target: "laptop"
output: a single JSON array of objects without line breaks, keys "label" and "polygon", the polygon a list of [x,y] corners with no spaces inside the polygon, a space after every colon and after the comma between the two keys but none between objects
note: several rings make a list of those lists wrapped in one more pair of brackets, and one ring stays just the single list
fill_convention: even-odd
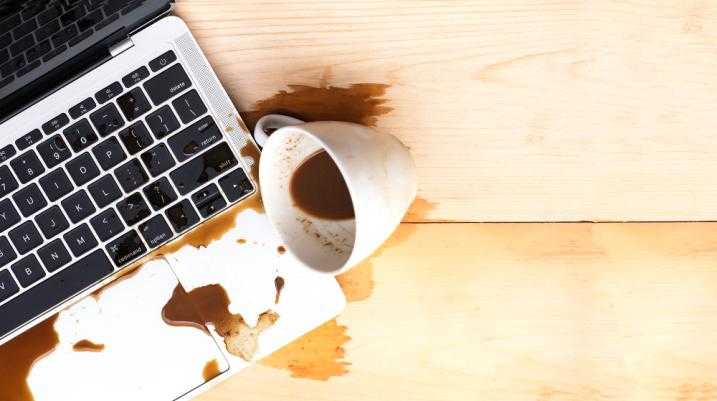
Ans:
[{"label": "laptop", "polygon": [[237,112],[184,22],[170,15],[173,6],[169,0],[0,0],[0,344],[7,342],[107,282],[137,260],[161,248],[226,209],[256,194],[256,185],[240,153],[247,146],[255,146],[242,128]]}]

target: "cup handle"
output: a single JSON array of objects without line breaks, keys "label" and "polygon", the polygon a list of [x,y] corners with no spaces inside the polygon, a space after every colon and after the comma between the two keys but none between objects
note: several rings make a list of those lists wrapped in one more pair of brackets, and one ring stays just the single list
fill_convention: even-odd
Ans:
[{"label": "cup handle", "polygon": [[258,120],[255,126],[253,135],[256,142],[262,148],[272,133],[277,130],[284,127],[297,125],[305,123],[304,121],[288,116],[277,114],[268,114]]}]

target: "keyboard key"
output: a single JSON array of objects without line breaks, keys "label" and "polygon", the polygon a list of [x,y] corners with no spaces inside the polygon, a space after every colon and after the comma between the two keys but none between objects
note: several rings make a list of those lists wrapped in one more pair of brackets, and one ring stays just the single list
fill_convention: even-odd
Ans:
[{"label": "keyboard key", "polygon": [[[0,239],[0,266],[4,266],[8,264],[17,258],[15,251],[11,247],[10,243],[6,237],[2,236]],[[1,287],[4,280],[0,275],[0,300],[2,300],[2,291],[5,289]]]},{"label": "keyboard key", "polygon": [[46,274],[35,255],[31,254],[13,264],[11,268],[15,276],[23,287],[28,287],[43,278]]},{"label": "keyboard key", "polygon": [[58,47],[63,45],[71,39],[78,34],[78,28],[74,25],[70,25],[70,26],[59,31],[54,35],[53,35],[51,39],[54,47]]},{"label": "keyboard key", "polygon": [[47,270],[50,272],[55,272],[72,260],[68,250],[59,238],[52,241],[46,245],[38,249],[37,254]]},{"label": "keyboard key", "polygon": [[98,245],[98,242],[87,224],[83,224],[68,232],[63,237],[74,256],[78,257],[89,251]]},{"label": "keyboard key", "polygon": [[147,81],[144,85],[145,89],[152,101],[157,106],[188,88],[192,86],[188,76],[180,64],[176,64]]},{"label": "keyboard key", "polygon": [[39,60],[37,60],[25,66],[17,71],[16,74],[17,77],[20,77],[39,67],[41,64]]},{"label": "keyboard key", "polygon": [[140,237],[135,230],[131,230],[109,243],[106,248],[110,256],[118,267],[126,264],[142,256],[146,251],[146,247],[142,242]]},{"label": "keyboard key", "polygon": [[43,243],[43,239],[39,232],[32,221],[26,221],[10,231],[9,234],[10,239],[19,253],[23,255],[35,248]]},{"label": "keyboard key", "polygon": [[167,141],[175,156],[179,162],[186,160],[198,154],[222,140],[222,135],[216,124],[211,116],[207,116],[196,123],[171,137]]},{"label": "keyboard key", "polygon": [[59,47],[55,47],[52,51],[48,53],[42,58],[45,63],[58,56],[63,53],[67,48],[67,46],[68,45],[64,44]]},{"label": "keyboard key", "polygon": [[80,152],[91,145],[97,142],[98,138],[87,119],[83,119],[64,130],[63,133],[72,149],[76,152]]},{"label": "keyboard key", "polygon": [[183,123],[186,124],[194,120],[207,112],[207,109],[196,90],[192,90],[172,102],[173,105]]},{"label": "keyboard key", "polygon": [[149,65],[153,72],[156,72],[172,63],[172,62],[176,61],[176,56],[174,52],[170,50],[149,62]]},{"label": "keyboard key", "polygon": [[69,113],[72,118],[76,119],[94,109],[96,106],[95,100],[89,97],[79,103],[69,109]]},{"label": "keyboard key", "polygon": [[63,168],[59,168],[40,178],[39,183],[49,200],[53,202],[63,197],[71,192],[74,188]]},{"label": "keyboard key", "polygon": [[152,132],[157,139],[161,139],[175,131],[180,127],[180,125],[174,113],[169,106],[165,105],[158,110],[149,115],[146,120]]},{"label": "keyboard key", "polygon": [[195,224],[199,222],[199,217],[193,207],[189,200],[185,199],[179,203],[167,209],[165,213],[167,218],[170,222],[177,233],[180,233],[186,230]]},{"label": "keyboard key", "polygon": [[218,176],[229,170],[238,164],[237,160],[227,144],[221,143],[203,154],[190,160],[170,173],[171,178],[181,195],[189,193]]},{"label": "keyboard key", "polygon": [[109,170],[127,158],[127,157],[124,151],[116,137],[113,136],[102,142],[93,148],[93,153],[103,170]]},{"label": "keyboard key", "polygon": [[242,169],[238,168],[219,180],[219,184],[230,203],[232,203],[251,193],[254,189],[253,186]]},{"label": "keyboard key", "polygon": [[129,92],[121,96],[116,100],[127,121],[131,121],[139,117],[149,111],[151,107],[148,100],[139,87],[133,89]]},{"label": "keyboard key", "polygon": [[121,94],[123,90],[122,85],[118,82],[113,82],[113,83],[102,89],[95,94],[95,97],[98,103],[101,104],[105,103],[111,99]]},{"label": "keyboard key", "polygon": [[81,186],[99,176],[100,172],[96,164],[89,153],[90,152],[85,152],[67,163],[66,167],[69,174],[72,178],[76,186]]},{"label": "keyboard key", "polygon": [[16,180],[7,166],[3,165],[4,166],[0,166],[0,197],[4,196],[8,194],[18,188],[18,184]]},{"label": "keyboard key", "polygon": [[139,230],[145,240],[150,247],[154,248],[170,240],[174,234],[162,215],[157,215],[139,225]]},{"label": "keyboard key", "polygon": [[0,149],[0,162],[4,162],[8,160],[16,154],[16,151],[14,146],[10,144]]},{"label": "keyboard key", "polygon": [[77,22],[78,27],[81,31],[85,31],[90,29],[99,22],[102,21],[103,17],[101,10],[95,10],[95,11],[81,18]]},{"label": "keyboard key", "polygon": [[44,162],[49,168],[53,168],[71,157],[71,152],[65,141],[61,135],[58,134],[40,144],[37,149]]},{"label": "keyboard key", "polygon": [[12,300],[0,306],[0,316],[4,316],[0,321],[0,338],[24,324],[53,308],[110,275],[115,270],[103,250],[98,249],[73,264],[42,281],[38,284]]},{"label": "keyboard key", "polygon": [[58,17],[60,14],[60,10],[59,5],[54,5],[38,15],[38,24],[43,25]]},{"label": "keyboard key", "polygon": [[28,182],[44,172],[45,170],[33,149],[12,160],[10,163],[13,170],[23,184]]},{"label": "keyboard key", "polygon": [[24,217],[28,217],[41,210],[47,205],[47,201],[41,192],[37,184],[34,183],[24,187],[14,194],[12,197]]},{"label": "keyboard key", "polygon": [[13,204],[10,199],[6,198],[0,201],[0,233],[5,231],[12,226],[18,223],[21,219],[19,213],[16,208]]},{"label": "keyboard key", "polygon": [[127,194],[132,192],[144,184],[148,182],[148,177],[141,164],[138,159],[133,159],[117,168],[114,173],[120,185]]},{"label": "keyboard key", "polygon": [[119,112],[113,103],[111,103],[104,106],[91,114],[91,119],[94,126],[99,134],[104,137],[120,129],[124,125],[124,121],[120,115]]},{"label": "keyboard key", "polygon": [[[12,42],[11,32],[8,32],[3,35],[4,34],[0,34],[0,48],[3,48],[9,46]],[[4,32],[4,31],[0,29],[0,32]]]},{"label": "keyboard key", "polygon": [[22,68],[26,65],[26,62],[23,55],[19,55],[21,56],[16,57],[2,65],[0,65],[0,76],[8,76],[15,73],[18,70]]},{"label": "keyboard key", "polygon": [[41,27],[35,31],[35,36],[38,41],[42,41],[48,38],[52,35],[59,31],[61,27],[58,20],[54,20]]},{"label": "keyboard key", "polygon": [[35,219],[37,225],[48,240],[58,235],[69,228],[69,223],[62,212],[59,206],[52,206],[38,215]]},{"label": "keyboard key", "polygon": [[141,158],[151,175],[155,177],[175,166],[176,164],[167,147],[164,143],[162,143],[142,154]]},{"label": "keyboard key", "polygon": [[138,121],[138,122],[119,132],[119,136],[130,154],[133,155],[149,146],[153,143],[153,139],[144,125],[143,121]]},{"label": "keyboard key", "polygon": [[16,144],[19,149],[23,150],[33,145],[38,142],[42,139],[42,133],[36,129],[16,140]]},{"label": "keyboard key", "polygon": [[47,53],[52,49],[50,45],[49,40],[46,40],[27,50],[26,55],[27,62],[32,62],[41,57]]},{"label": "keyboard key", "polygon": [[112,15],[110,15],[103,20],[96,24],[95,29],[97,31],[99,31],[110,25],[112,23],[119,19],[119,15],[120,14],[116,13]]},{"label": "keyboard key", "polygon": [[16,28],[12,32],[14,38],[22,38],[27,35],[33,31],[37,28],[37,21],[34,19],[23,23]]},{"label": "keyboard key", "polygon": [[9,48],[10,53],[13,57],[23,53],[23,52],[36,44],[34,36],[29,34],[14,42]]},{"label": "keyboard key", "polygon": [[163,208],[176,200],[177,196],[169,181],[166,177],[162,177],[161,179],[145,187],[143,191],[147,199],[154,210],[159,210]]},{"label": "keyboard key", "polygon": [[109,208],[91,219],[90,222],[95,231],[102,242],[106,241],[121,233],[125,228],[118,214],[113,208]]},{"label": "keyboard key", "polygon": [[149,76],[149,71],[145,66],[141,66],[136,70],[125,76],[122,79],[123,84],[128,88],[136,84],[141,82]]},{"label": "keyboard key", "polygon": [[19,292],[19,288],[17,284],[7,269],[0,271],[0,302],[1,302],[9,298],[15,294]]},{"label": "keyboard key", "polygon": [[67,26],[73,23],[86,14],[84,6],[80,5],[63,14],[60,18],[60,22],[61,22],[63,26]]},{"label": "keyboard key", "polygon": [[92,197],[100,208],[103,208],[121,197],[122,193],[115,180],[109,173],[98,180],[89,185],[88,189]]},{"label": "keyboard key", "polygon": [[206,218],[212,215],[226,207],[227,203],[226,201],[219,191],[218,187],[214,184],[210,184],[192,195],[192,201],[203,218]]},{"label": "keyboard key", "polygon": [[140,193],[137,192],[117,203],[116,207],[120,214],[123,218],[128,227],[136,224],[150,216],[151,212],[145,201]]},{"label": "keyboard key", "polygon": [[49,121],[42,125],[42,128],[46,135],[52,134],[63,127],[69,123],[69,119],[66,114],[62,113]]},{"label": "keyboard key", "polygon": [[85,190],[81,190],[76,192],[61,202],[63,208],[73,224],[75,224],[94,213],[96,209],[90,200]]}]

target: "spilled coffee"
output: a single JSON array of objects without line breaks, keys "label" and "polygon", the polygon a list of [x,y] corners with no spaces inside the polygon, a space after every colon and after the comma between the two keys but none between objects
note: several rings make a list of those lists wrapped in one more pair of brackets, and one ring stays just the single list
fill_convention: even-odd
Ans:
[{"label": "spilled coffee", "polygon": [[342,220],[355,218],[352,200],[346,183],[337,165],[326,151],[320,151],[303,161],[295,171],[290,182],[290,193],[295,205],[308,214],[318,218],[332,220]]}]

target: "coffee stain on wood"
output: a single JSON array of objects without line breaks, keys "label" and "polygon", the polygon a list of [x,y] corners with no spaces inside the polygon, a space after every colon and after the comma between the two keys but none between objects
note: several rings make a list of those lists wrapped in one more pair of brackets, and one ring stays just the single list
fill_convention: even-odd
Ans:
[{"label": "coffee stain on wood", "polygon": [[95,343],[87,339],[84,339],[77,342],[73,345],[73,351],[78,352],[92,352],[96,353],[104,351],[106,345],[102,344]]},{"label": "coffee stain on wood", "polygon": [[59,336],[53,327],[59,315],[54,315],[31,329],[0,347],[0,401],[34,401],[33,395],[27,380],[32,367],[40,360],[52,352],[57,346],[59,342]]},{"label": "coffee stain on wood", "polygon": [[212,360],[207,362],[203,369],[203,379],[207,382],[216,377],[221,373],[217,359]]}]

